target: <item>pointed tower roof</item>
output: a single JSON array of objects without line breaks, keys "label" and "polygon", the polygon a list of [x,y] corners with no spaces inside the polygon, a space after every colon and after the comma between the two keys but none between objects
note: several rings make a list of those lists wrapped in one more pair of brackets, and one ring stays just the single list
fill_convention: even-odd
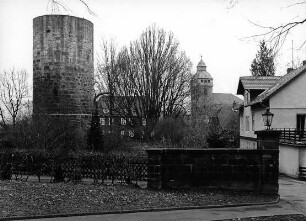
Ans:
[{"label": "pointed tower roof", "polygon": [[197,78],[213,79],[210,74],[206,71],[206,65],[202,59],[202,56],[201,59],[197,66],[197,71],[194,77]]}]

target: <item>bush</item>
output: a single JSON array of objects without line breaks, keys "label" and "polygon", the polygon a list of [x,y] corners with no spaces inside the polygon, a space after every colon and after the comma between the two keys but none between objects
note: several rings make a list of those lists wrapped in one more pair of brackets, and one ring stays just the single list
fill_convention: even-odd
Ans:
[{"label": "bush", "polygon": [[97,113],[92,115],[91,124],[87,136],[87,143],[90,150],[103,151],[103,144],[102,133],[100,124],[100,120],[98,115]]},{"label": "bush", "polygon": [[107,133],[103,135],[103,142],[104,152],[109,153],[107,152],[115,151],[119,151],[125,149],[123,145],[123,138],[118,134],[120,133],[112,132],[111,133]]},{"label": "bush", "polygon": [[184,126],[183,121],[181,118],[176,118],[168,117],[159,121],[156,125],[154,130],[155,134],[155,138],[167,144],[167,145],[176,146],[182,146],[182,144],[184,136],[184,129],[183,131]]},{"label": "bush", "polygon": [[21,149],[41,149],[47,151],[58,151],[62,150],[67,151],[77,150],[82,148],[82,141],[83,137],[79,133],[78,129],[68,118],[55,117],[44,115],[37,115],[32,118],[31,117],[27,117],[21,120],[16,127],[18,132],[15,134],[14,141],[15,145]]},{"label": "bush", "polygon": [[126,179],[131,180],[140,179],[144,180],[146,173],[142,171],[146,168],[146,155],[131,152],[129,153],[120,151],[107,153],[80,152],[60,153],[41,151],[43,150],[2,150],[0,153],[0,179],[11,179],[13,173],[17,179],[20,175],[36,175],[40,181],[40,176],[45,175],[53,177],[53,182],[77,182],[81,181],[83,177],[105,180],[106,178],[114,180],[117,179],[125,180]]},{"label": "bush", "polygon": [[204,116],[200,116],[196,118],[189,118],[185,120],[184,137],[184,147],[191,148],[208,148],[207,138],[209,130],[209,125],[206,117]]}]

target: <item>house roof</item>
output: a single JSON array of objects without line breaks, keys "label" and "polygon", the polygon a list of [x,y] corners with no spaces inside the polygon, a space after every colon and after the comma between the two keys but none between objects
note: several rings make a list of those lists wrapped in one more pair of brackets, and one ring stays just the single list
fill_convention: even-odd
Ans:
[{"label": "house roof", "polygon": [[274,83],[282,77],[280,76],[242,76],[244,77],[240,77],[237,92],[237,94],[241,94],[242,95],[244,94],[244,90],[265,90],[269,88],[273,85],[276,84]]},{"label": "house roof", "polygon": [[[126,97],[120,96],[113,96],[113,110],[112,112],[113,116],[123,116],[127,114],[128,110],[126,109],[127,103],[128,102],[130,108],[131,113],[133,116],[137,116],[136,111],[136,109],[140,110],[140,106],[139,101],[135,98],[137,97],[129,96],[124,96]],[[109,95],[105,95],[107,96],[100,97],[100,98],[97,102],[99,115],[104,116],[109,116],[110,112]]]},{"label": "house roof", "polygon": [[279,80],[275,82],[276,83],[262,93],[254,100],[247,105],[248,106],[250,106],[264,101],[272,96],[278,91],[280,90],[287,85],[297,77],[303,73],[305,73],[306,71],[306,65],[304,65],[300,67],[294,70],[293,70],[279,79]]},{"label": "house roof", "polygon": [[216,104],[220,104],[233,105],[234,102],[239,104],[243,102],[243,100],[232,94],[228,93],[213,93],[213,102]]}]

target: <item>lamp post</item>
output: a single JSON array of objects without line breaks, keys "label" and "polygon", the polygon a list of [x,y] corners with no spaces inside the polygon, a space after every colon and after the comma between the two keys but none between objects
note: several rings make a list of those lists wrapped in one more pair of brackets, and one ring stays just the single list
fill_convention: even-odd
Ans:
[{"label": "lamp post", "polygon": [[281,133],[280,131],[274,130],[271,129],[272,119],[273,121],[274,114],[270,112],[270,108],[266,108],[266,110],[262,115],[264,125],[266,128],[265,130],[255,131],[255,133],[257,136],[257,148],[260,149],[278,149],[279,147],[278,145],[279,137]]},{"label": "lamp post", "polygon": [[270,108],[266,108],[266,112],[262,114],[263,122],[264,122],[264,126],[265,126],[267,130],[271,130],[270,129],[272,122],[274,114],[270,112]]}]

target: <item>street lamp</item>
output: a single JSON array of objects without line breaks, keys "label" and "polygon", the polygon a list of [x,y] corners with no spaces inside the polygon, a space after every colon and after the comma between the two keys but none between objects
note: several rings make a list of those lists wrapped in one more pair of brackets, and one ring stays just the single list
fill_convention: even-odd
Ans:
[{"label": "street lamp", "polygon": [[264,126],[266,126],[266,129],[269,130],[270,130],[270,129],[272,122],[272,121],[274,114],[270,112],[270,108],[266,108],[266,112],[262,114],[263,122],[264,122]]}]

